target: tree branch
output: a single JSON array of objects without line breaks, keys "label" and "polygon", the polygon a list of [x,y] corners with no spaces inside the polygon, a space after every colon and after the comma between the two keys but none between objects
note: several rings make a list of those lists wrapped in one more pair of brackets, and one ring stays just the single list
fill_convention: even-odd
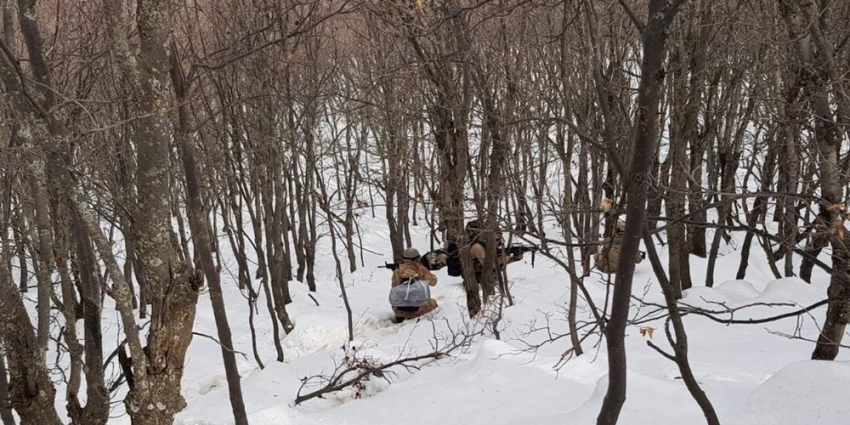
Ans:
[{"label": "tree branch", "polygon": [[645,29],[645,25],[636,15],[630,6],[623,0],[618,0],[619,3],[623,8],[638,31],[642,34]]},{"label": "tree branch", "polygon": [[647,340],[646,342],[648,346],[652,348],[664,357],[674,362],[677,362],[676,357],[666,352],[651,341]]}]

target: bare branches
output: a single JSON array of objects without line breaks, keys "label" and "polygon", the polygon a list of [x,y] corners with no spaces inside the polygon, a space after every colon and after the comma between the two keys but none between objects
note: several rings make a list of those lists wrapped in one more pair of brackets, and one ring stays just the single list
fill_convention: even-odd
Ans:
[{"label": "bare branches", "polygon": [[643,34],[645,30],[645,25],[637,16],[634,12],[630,5],[624,0],[618,0],[619,3],[628,15],[630,19],[639,33]]},{"label": "bare branches", "polygon": [[283,35],[251,48],[243,52],[233,54],[229,57],[216,63],[195,63],[193,67],[189,72],[189,81],[195,74],[196,70],[214,71],[219,70],[243,59],[247,58],[273,46],[278,45],[290,39],[310,32],[326,21],[342,14],[350,13],[355,9],[347,7],[352,3],[352,0],[345,0],[327,14],[316,17],[316,10],[322,2],[317,0],[310,5],[308,14],[298,21],[295,29]]},{"label": "bare branches", "polygon": [[[710,301],[704,299],[705,302],[719,306],[719,309],[711,309],[690,305],[679,301],[678,309],[682,316],[691,314],[703,317],[720,324],[729,325],[748,325],[769,323],[789,318],[805,315],[818,308],[829,304],[829,300],[825,299],[793,311],[776,315],[754,319],[735,319],[736,314],[758,307],[778,308],[783,307],[795,307],[799,304],[787,302],[754,302],[735,307],[728,306],[724,303]],[[655,303],[645,301],[636,297],[632,297],[636,302],[643,306],[655,307],[657,309],[630,320],[630,324],[636,325],[662,319],[669,315],[665,306]]]},{"label": "bare branches", "polygon": [[[456,331],[449,328],[449,336],[440,335],[436,329],[435,323],[431,322],[434,334],[431,341],[432,351],[424,354],[414,355],[401,355],[394,360],[384,363],[379,359],[364,353],[355,346],[347,344],[342,347],[343,355],[342,361],[337,366],[330,376],[319,375],[302,379],[302,385],[295,400],[296,405],[314,398],[320,398],[325,395],[351,387],[358,390],[354,397],[358,398],[362,396],[363,382],[372,377],[383,379],[391,383],[392,368],[401,368],[409,372],[415,372],[430,363],[453,355],[468,348],[475,336],[479,335],[484,330],[472,331]],[[317,383],[321,388],[302,395],[302,390]]]},{"label": "bare branches", "polygon": [[[29,90],[27,84],[27,79],[26,75],[21,68],[19,60],[14,55],[5,42],[0,36],[0,49],[2,49],[5,59],[1,66],[5,68],[2,75],[4,82],[7,86],[7,90],[13,90],[13,87],[17,86],[28,102],[31,108],[38,112],[42,118],[47,119],[49,115],[40,102],[38,102]],[[9,68],[14,69],[14,73],[17,77],[17,81],[11,82]]]}]

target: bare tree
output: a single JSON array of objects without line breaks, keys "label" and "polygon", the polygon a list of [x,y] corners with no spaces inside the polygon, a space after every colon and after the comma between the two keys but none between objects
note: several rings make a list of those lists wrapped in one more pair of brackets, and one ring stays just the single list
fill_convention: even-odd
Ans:
[{"label": "bare tree", "polygon": [[47,371],[44,359],[45,354],[38,344],[36,335],[32,330],[32,326],[21,297],[13,283],[11,274],[4,264],[0,269],[0,326],[0,337],[5,349],[9,367],[9,405],[14,407],[20,417],[23,424],[61,424],[54,405],[55,389]]},{"label": "bare tree", "polygon": [[200,258],[199,262],[209,285],[211,301],[226,374],[234,420],[237,425],[248,425],[248,420],[242,395],[240,378],[223,295],[220,275],[213,260],[211,234],[207,212],[203,205],[197,159],[192,137],[189,131],[190,122],[186,105],[188,88],[185,82],[182,68],[177,57],[176,44],[172,43],[170,55],[170,65],[171,81],[178,101],[179,129],[176,138],[181,151],[181,157],[185,174],[188,197],[188,211],[190,227],[192,231],[194,248]]},{"label": "bare tree", "polygon": [[[170,143],[173,133],[168,117],[172,96],[168,74],[172,32],[171,23],[178,5],[170,1],[144,1],[139,3],[135,18],[139,33],[139,54],[132,52],[126,32],[128,16],[121,1],[103,0],[112,52],[128,84],[133,112],[143,117],[136,128],[134,140],[138,154],[137,186],[138,199],[132,232],[151,299],[151,322],[146,348],[132,346],[140,342],[131,340],[133,384],[125,401],[128,413],[136,425],[170,422],[186,404],[179,390],[185,355],[192,338],[192,329],[202,276],[194,272],[192,266],[182,261],[170,240],[171,231],[170,180]],[[112,280],[121,280],[122,273],[117,270],[111,273]],[[129,291],[129,285],[124,280],[121,291]],[[99,231],[93,223],[89,222],[90,232]],[[135,321],[131,319],[124,326],[136,327]],[[126,304],[119,303],[118,309],[132,308]],[[105,251],[99,246],[102,256]]]},{"label": "bare tree", "polygon": [[831,48],[825,44],[820,18],[829,12],[829,5],[806,0],[781,0],[778,5],[788,30],[789,38],[795,42],[790,45],[796,50],[804,84],[805,95],[814,121],[814,144],[818,157],[819,182],[821,193],[820,210],[816,219],[816,235],[812,242],[812,250],[816,253],[829,243],[832,247],[832,276],[828,292],[830,300],[826,318],[812,359],[833,359],[837,356],[846,325],[850,322],[850,272],[848,262],[849,251],[845,245],[841,171],[839,160],[839,151],[842,139],[839,125],[829,99],[830,95],[840,99],[843,95],[839,93],[832,94],[832,90],[841,90],[836,84],[830,61]]},{"label": "bare tree", "polygon": [[658,116],[657,110],[664,76],[663,63],[668,29],[685,0],[652,0],[649,5],[648,20],[645,25],[636,21],[636,26],[643,36],[643,55],[640,84],[638,90],[637,111],[632,130],[632,159],[627,174],[625,194],[627,198],[626,222],[611,306],[611,316],[605,328],[605,335],[608,346],[609,372],[609,386],[597,420],[599,425],[616,423],[626,396],[626,375],[625,328],[628,315],[635,264],[633,259],[637,255],[645,220],[647,188],[645,184],[655,148]]}]

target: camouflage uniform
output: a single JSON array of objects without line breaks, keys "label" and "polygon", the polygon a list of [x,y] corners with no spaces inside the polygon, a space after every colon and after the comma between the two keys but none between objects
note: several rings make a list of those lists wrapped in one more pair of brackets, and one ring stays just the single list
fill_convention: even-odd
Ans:
[{"label": "camouflage uniform", "polygon": [[[610,243],[610,239],[606,239],[598,252],[594,256],[594,261],[599,270],[604,273],[611,274],[616,273],[620,254],[620,249],[621,239],[625,229],[625,222],[621,220],[617,220],[616,227],[613,243]],[[637,265],[643,261],[643,255],[639,252],[634,259]],[[608,249],[607,258],[603,255],[606,249]]]},{"label": "camouflage uniform", "polygon": [[[431,287],[437,285],[437,278],[424,266],[420,262],[407,258],[394,272],[392,278],[392,287],[396,287],[405,281],[411,278],[415,278],[427,281]],[[437,307],[437,302],[433,299],[429,299],[426,303],[417,308],[411,307],[392,307],[398,321],[415,318],[425,314],[433,310]]]}]

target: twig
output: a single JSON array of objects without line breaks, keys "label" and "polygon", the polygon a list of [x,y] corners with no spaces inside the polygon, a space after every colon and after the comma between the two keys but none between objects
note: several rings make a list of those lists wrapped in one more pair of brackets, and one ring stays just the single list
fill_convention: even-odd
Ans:
[{"label": "twig", "polygon": [[[788,303],[753,303],[733,308],[727,308],[724,310],[710,310],[681,303],[680,304],[679,310],[682,315],[692,314],[704,317],[715,322],[728,325],[735,324],[759,324],[768,323],[792,317],[800,316],[829,303],[830,299],[824,299],[806,307],[790,312],[768,317],[756,319],[733,319],[735,313],[742,310],[754,307],[784,307],[796,305]],[[666,314],[656,317],[648,317],[652,314],[667,308],[655,303],[649,303],[633,297],[644,306],[656,307],[659,309],[645,315],[639,320],[633,320],[630,324],[637,324],[660,319],[667,316]],[[729,319],[720,318],[715,316],[725,314],[731,315]],[[724,305],[721,302],[716,304]]]},{"label": "twig", "polygon": [[677,362],[676,357],[666,352],[662,349],[649,340],[646,341],[646,342],[648,346],[652,348],[660,354],[669,360],[674,361],[672,362]]},{"label": "twig", "polygon": [[244,353],[234,349],[225,346],[219,341],[215,338],[209,335],[198,332],[193,331],[192,333],[193,335],[203,337],[209,339],[213,341],[221,347],[226,350],[240,355],[246,360],[248,360],[247,356]]},{"label": "twig", "polygon": [[623,0],[618,0],[620,4],[623,8],[635,26],[638,31],[643,34],[645,29],[645,25],[636,15],[630,6]]},{"label": "twig", "polygon": [[[369,367],[361,363],[352,366],[345,369],[334,379],[326,386],[310,393],[303,395],[298,395],[295,400],[295,404],[298,405],[313,398],[320,397],[325,394],[341,390],[355,383],[360,381],[370,375],[382,376],[382,372],[392,367],[401,365],[408,366],[408,364],[427,359],[438,359],[449,354],[441,352],[433,352],[428,354],[401,359],[375,367]],[[341,377],[358,370],[361,371],[353,378],[340,382]]]},{"label": "twig", "polygon": [[799,340],[807,342],[823,344],[836,346],[847,349],[850,349],[850,345],[844,345],[839,343],[833,342],[820,342],[816,340],[808,338],[803,337],[799,335],[793,335],[776,331],[773,331],[768,329],[767,332],[773,335],[781,336],[790,339],[795,340]]}]

